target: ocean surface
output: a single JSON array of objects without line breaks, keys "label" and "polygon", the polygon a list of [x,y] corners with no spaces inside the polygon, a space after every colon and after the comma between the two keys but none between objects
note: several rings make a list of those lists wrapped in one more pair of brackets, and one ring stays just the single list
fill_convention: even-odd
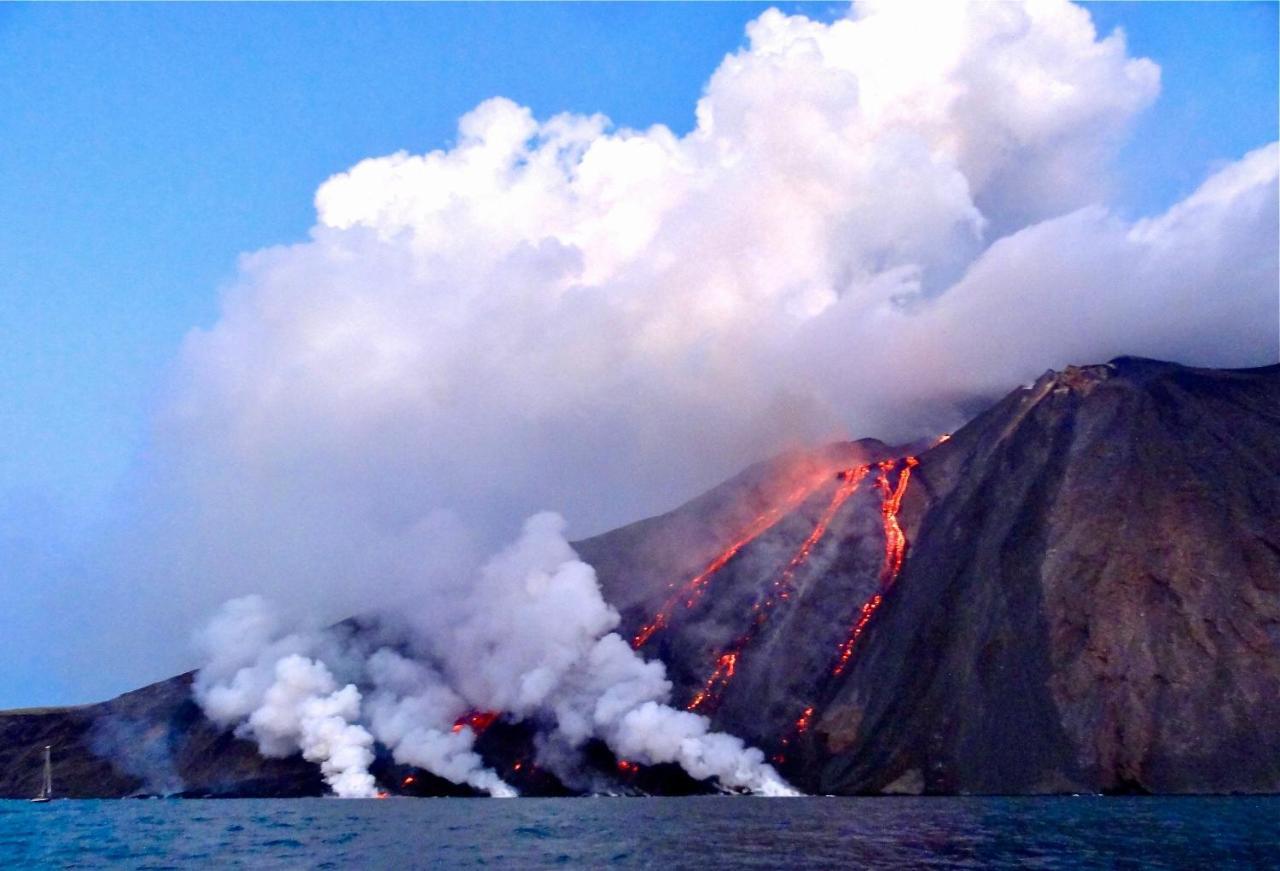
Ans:
[{"label": "ocean surface", "polygon": [[692,868],[898,867],[1173,868],[1280,868],[1280,798],[815,798],[781,799],[707,797],[630,799],[394,799],[383,801],[346,801],[334,799],[57,801],[43,805],[0,800],[0,867],[165,868],[196,867],[312,868],[625,867]]}]

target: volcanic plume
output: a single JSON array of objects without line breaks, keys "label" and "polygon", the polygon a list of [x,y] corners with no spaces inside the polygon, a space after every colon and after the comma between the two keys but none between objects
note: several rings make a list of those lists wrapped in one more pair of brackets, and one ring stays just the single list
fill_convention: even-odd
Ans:
[{"label": "volcanic plume", "polygon": [[[374,739],[391,749],[396,761],[498,795],[515,794],[474,752],[475,740],[503,717],[530,724],[553,745],[576,752],[596,738],[630,760],[648,764],[677,763],[697,780],[713,778],[725,787],[781,795],[790,790],[764,761],[763,755],[732,736],[711,731],[705,719],[666,706],[670,686],[660,662],[645,662],[612,630],[620,618],[602,599],[591,567],[581,562],[562,536],[563,520],[546,513],[529,519],[519,540],[490,560],[472,589],[473,597],[451,616],[455,632],[445,638],[405,625],[398,639],[386,631],[348,637],[327,631],[283,634],[259,597],[233,601],[203,634],[212,661],[196,678],[197,697],[211,718],[256,741],[265,755],[283,755],[300,750],[305,758],[319,763],[332,790],[345,797],[371,797],[378,791],[369,770]],[[539,761],[567,776],[564,752],[540,756]],[[340,690],[330,668],[350,677]]]},{"label": "volcanic plume", "polygon": [[[1215,169],[1191,195],[1135,220],[1107,201],[1111,158],[1160,89],[1159,69],[1065,0],[1018,4],[947,4],[922,19],[907,3],[864,3],[828,22],[769,10],[749,26],[743,46],[709,73],[689,130],[619,128],[598,113],[539,116],[507,98],[487,100],[462,116],[448,147],[372,156],[317,184],[315,222],[304,240],[245,254],[211,323],[187,335],[156,421],[154,455],[142,464],[102,582],[62,602],[97,632],[65,638],[69,656],[107,655],[120,681],[187,665],[186,636],[224,601],[256,591],[287,612],[287,622],[321,624],[372,608],[394,611],[449,597],[537,511],[553,506],[579,538],[664,511],[762,457],[862,434],[907,443],[953,428],[984,403],[1051,366],[1130,351],[1215,366],[1269,362],[1274,346],[1277,148],[1266,144]],[[718,535],[714,552],[690,541],[665,563],[699,554],[698,564],[664,573],[665,601],[646,601],[646,622],[625,626],[645,652],[731,568],[712,562],[735,543]],[[98,619],[115,605],[94,593],[125,587],[154,630],[142,633]]]}]

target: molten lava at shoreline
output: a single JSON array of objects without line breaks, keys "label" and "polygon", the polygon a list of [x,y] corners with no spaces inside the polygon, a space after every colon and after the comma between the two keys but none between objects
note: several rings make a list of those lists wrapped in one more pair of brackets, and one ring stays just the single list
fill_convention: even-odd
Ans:
[{"label": "molten lava at shoreline", "polygon": [[500,712],[492,711],[470,711],[457,719],[451,728],[454,733],[460,732],[465,727],[470,727],[477,737],[482,734],[497,721],[500,716]]}]

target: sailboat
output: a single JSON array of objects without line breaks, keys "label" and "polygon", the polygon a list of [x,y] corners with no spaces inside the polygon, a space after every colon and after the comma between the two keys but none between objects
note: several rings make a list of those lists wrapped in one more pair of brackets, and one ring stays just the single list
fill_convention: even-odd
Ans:
[{"label": "sailboat", "polygon": [[49,802],[52,797],[51,746],[46,745],[44,749],[44,755],[43,776],[40,790],[36,797],[29,800],[34,803],[45,802]]}]

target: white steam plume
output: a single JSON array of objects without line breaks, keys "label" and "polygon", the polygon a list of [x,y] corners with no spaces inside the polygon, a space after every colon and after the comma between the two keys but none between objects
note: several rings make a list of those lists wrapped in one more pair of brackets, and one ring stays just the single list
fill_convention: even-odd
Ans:
[{"label": "white steam plume", "polygon": [[380,741],[391,749],[397,762],[419,767],[455,783],[464,783],[497,797],[513,797],[516,791],[483,765],[483,759],[472,749],[476,736],[471,726],[453,727],[470,707],[445,684],[437,672],[427,664],[408,659],[384,647],[375,652],[368,662],[369,676],[377,688],[369,703],[371,728]]},{"label": "white steam plume", "polygon": [[[528,519],[518,540],[489,561],[456,609],[423,608],[410,647],[427,652],[444,670],[384,647],[366,657],[321,636],[296,633],[283,636],[261,597],[229,601],[202,636],[211,661],[196,679],[196,695],[209,716],[223,725],[238,724],[237,733],[255,739],[264,755],[280,756],[300,749],[306,758],[320,763],[327,781],[338,795],[357,797],[375,794],[375,784],[368,772],[374,736],[392,751],[396,760],[497,795],[515,794],[473,751],[473,730],[453,726],[470,709],[493,710],[546,731],[559,747],[578,750],[591,738],[601,738],[621,757],[645,764],[677,763],[696,779],[714,779],[724,786],[769,795],[795,794],[762,757],[734,736],[710,731],[707,718],[669,707],[670,685],[661,662],[646,662],[614,631],[620,616],[603,601],[593,568],[579,560],[563,535],[564,520],[544,512]],[[369,728],[360,725],[361,693],[353,683],[339,689],[321,657],[327,654],[360,675],[357,682],[372,689],[365,708]],[[323,651],[313,659],[298,653],[299,649]]]},{"label": "white steam plume", "polygon": [[373,736],[359,724],[361,695],[354,683],[339,687],[326,662],[305,655],[302,651],[333,654],[338,650],[326,637],[297,634],[276,638],[277,623],[262,598],[251,596],[226,603],[198,639],[209,656],[208,664],[196,675],[195,694],[210,719],[223,726],[236,725],[237,735],[255,740],[263,756],[282,757],[300,751],[305,759],[319,764],[325,780],[337,795],[345,797],[372,797],[377,789],[368,768],[373,759]]},{"label": "white steam plume", "polygon": [[[196,674],[194,696],[212,722],[235,727],[238,736],[254,740],[263,756],[282,757],[297,752],[320,765],[327,784],[341,797],[366,798],[377,794],[376,784],[368,770],[375,738],[391,750],[397,761],[421,767],[457,783],[467,783],[497,796],[514,794],[471,750],[475,733],[467,726],[453,732],[453,721],[467,709],[465,703],[440,682],[429,666],[408,660],[383,647],[370,655],[325,630],[282,633],[281,620],[262,597],[253,595],[226,602],[197,637],[208,663]],[[361,690],[352,682],[339,689],[328,663],[374,690],[363,711]],[[367,712],[369,728],[358,723]]]},{"label": "white steam plume", "polygon": [[[450,673],[466,696],[481,707],[503,711],[517,718],[551,723],[556,737],[575,749],[593,737],[602,738],[619,756],[647,764],[676,762],[697,779],[716,778],[722,785],[768,794],[792,792],[765,761],[762,753],[730,735],[710,732],[707,718],[668,707],[671,687],[661,662],[643,660],[615,631],[620,615],[603,600],[593,567],[581,561],[564,537],[565,521],[558,514],[542,513],[528,519],[518,540],[488,562],[474,588],[469,619],[452,623],[451,639],[443,651]],[[426,636],[437,639],[446,628],[437,612],[427,616]]]}]

